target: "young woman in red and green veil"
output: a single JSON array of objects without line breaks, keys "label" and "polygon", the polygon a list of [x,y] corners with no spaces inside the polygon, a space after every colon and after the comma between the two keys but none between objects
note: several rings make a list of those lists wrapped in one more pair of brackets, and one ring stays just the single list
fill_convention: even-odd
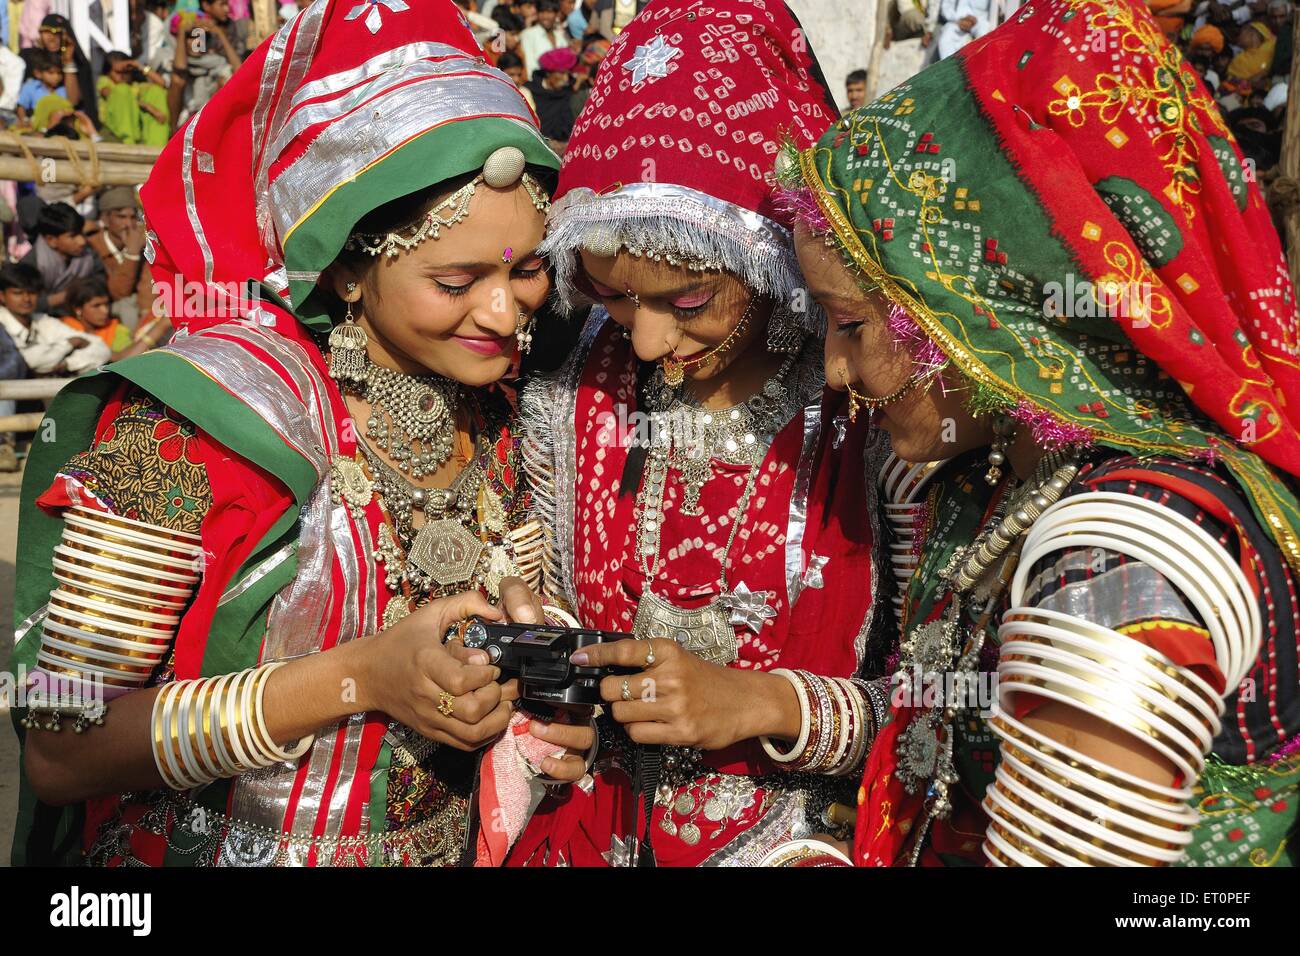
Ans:
[{"label": "young woman in red and green veil", "polygon": [[900,580],[900,643],[891,721],[872,746],[859,792],[854,861],[862,865],[1286,865],[1294,860],[1300,763],[1300,604],[1295,586],[1300,569],[1300,422],[1293,404],[1300,387],[1295,296],[1267,209],[1211,98],[1141,5],[1130,0],[1034,0],[1003,27],[839,121],[815,146],[782,161],[789,202],[801,212],[796,243],[810,291],[828,311],[827,383],[849,393],[859,421],[886,430],[902,464],[884,476]]},{"label": "young woman in red and green veil", "polygon": [[[451,624],[471,614],[502,619],[492,603],[509,579],[538,577],[541,528],[529,517],[509,399],[496,383],[508,372],[550,287],[538,251],[556,158],[541,139],[535,117],[507,76],[486,65],[460,10],[445,0],[372,6],[317,0],[272,37],[168,145],[142,192],[148,228],[147,258],[178,333],[170,345],[72,383],[53,403],[25,476],[17,594],[17,661],[29,669],[28,707],[20,709],[24,774],[15,863],[334,865],[497,863],[524,820],[531,777],[580,778],[591,729],[523,721],[512,707],[516,691],[482,655],[439,640]],[[473,841],[471,804],[481,747],[500,739],[484,762],[479,808],[493,819]]]}]

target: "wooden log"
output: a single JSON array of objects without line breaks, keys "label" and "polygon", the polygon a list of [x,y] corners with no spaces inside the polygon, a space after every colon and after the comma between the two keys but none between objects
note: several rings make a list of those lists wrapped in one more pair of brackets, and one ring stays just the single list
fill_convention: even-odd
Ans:
[{"label": "wooden log", "polygon": [[[147,179],[152,167],[144,164],[101,163],[98,174],[100,183],[104,186],[142,184]],[[53,160],[47,157],[37,161],[42,165],[36,178],[42,181],[80,185],[84,182],[83,173],[78,171],[68,160]],[[33,181],[33,170],[31,162],[24,158],[11,156],[0,156],[0,180]],[[91,171],[88,163],[82,167],[86,175]],[[47,176],[52,164],[53,179]]]},{"label": "wooden log", "polygon": [[[0,155],[23,156],[23,151],[15,139],[19,139],[34,156],[67,159],[67,154],[63,139],[28,135],[12,135],[0,135]],[[95,151],[101,162],[134,163],[148,165],[155,163],[161,151],[160,147],[114,143],[95,143]],[[89,163],[90,144],[83,140],[70,140],[73,150],[84,162]]]},{"label": "wooden log", "polygon": [[34,433],[40,428],[40,424],[44,417],[44,413],[36,412],[34,413],[23,413],[6,416],[0,416],[0,434],[15,432],[20,433]]},{"label": "wooden log", "polygon": [[65,386],[74,380],[71,378],[34,378],[28,379],[0,380],[0,400],[13,400],[17,401],[37,399],[51,399]]}]

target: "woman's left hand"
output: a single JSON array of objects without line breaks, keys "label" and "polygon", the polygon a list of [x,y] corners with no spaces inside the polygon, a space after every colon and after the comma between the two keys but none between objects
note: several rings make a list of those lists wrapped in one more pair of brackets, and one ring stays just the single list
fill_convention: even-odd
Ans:
[{"label": "woman's left hand", "polygon": [[784,678],[707,663],[669,639],[627,640],[591,646],[570,657],[574,664],[602,667],[615,666],[641,669],[636,674],[603,677],[600,685],[601,697],[613,705],[607,709],[636,743],[687,746],[713,751],[763,735],[785,735],[792,705],[796,729],[799,717],[797,703]]}]

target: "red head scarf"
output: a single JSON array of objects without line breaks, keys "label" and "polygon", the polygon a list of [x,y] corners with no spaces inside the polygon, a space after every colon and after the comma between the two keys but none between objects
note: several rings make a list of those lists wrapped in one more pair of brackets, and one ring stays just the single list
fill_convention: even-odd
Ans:
[{"label": "red head scarf", "polygon": [[328,328],[318,296],[310,296],[320,271],[332,262],[358,219],[383,203],[477,168],[499,146],[517,145],[529,162],[553,168],[558,164],[539,134],[535,116],[509,77],[487,64],[462,11],[449,0],[317,0],[258,48],[225,86],[186,123],[164,150],[141,193],[150,233],[146,254],[177,326],[193,330],[238,316],[269,321],[246,297],[249,279],[290,300],[307,326]]},{"label": "red head scarf", "polygon": [[837,114],[800,24],[780,0],[722,0],[707,4],[677,0],[653,0],[610,46],[566,150],[544,250],[553,257],[561,296],[571,303],[580,297],[571,282],[580,248],[611,255],[622,247],[675,260],[678,255],[733,272],[759,292],[784,291],[799,281],[787,217],[773,206],[773,166],[783,137],[808,146],[832,122]]}]

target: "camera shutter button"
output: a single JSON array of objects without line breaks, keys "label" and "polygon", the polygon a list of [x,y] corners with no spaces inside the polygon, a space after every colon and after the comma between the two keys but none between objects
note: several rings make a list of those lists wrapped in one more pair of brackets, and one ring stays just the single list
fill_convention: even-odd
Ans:
[{"label": "camera shutter button", "polygon": [[494,663],[498,662],[502,656],[502,651],[499,645],[493,644],[486,649],[491,662]]}]

